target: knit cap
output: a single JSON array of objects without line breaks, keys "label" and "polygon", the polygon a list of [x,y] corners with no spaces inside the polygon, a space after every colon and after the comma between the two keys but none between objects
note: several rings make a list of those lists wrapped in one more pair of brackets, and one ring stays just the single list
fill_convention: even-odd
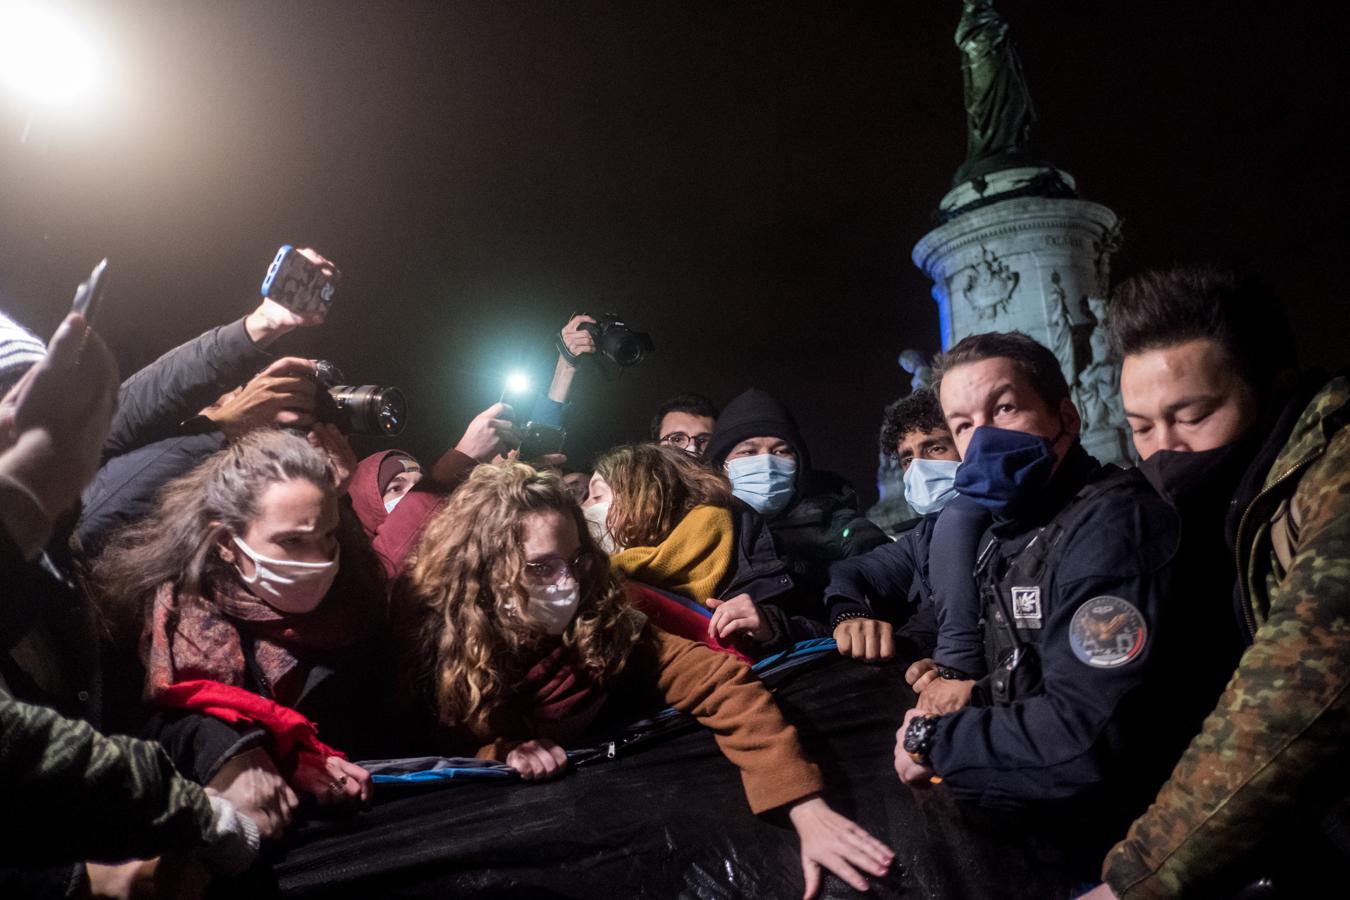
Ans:
[{"label": "knit cap", "polygon": [[806,472],[812,468],[808,450],[793,415],[783,403],[763,390],[751,388],[729,402],[718,419],[706,452],[709,461],[720,467],[732,449],[743,440],[754,437],[779,437],[792,446],[797,456],[800,471]]}]

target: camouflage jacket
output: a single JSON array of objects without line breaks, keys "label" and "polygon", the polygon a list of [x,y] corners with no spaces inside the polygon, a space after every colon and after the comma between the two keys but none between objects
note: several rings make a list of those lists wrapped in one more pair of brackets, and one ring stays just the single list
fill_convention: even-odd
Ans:
[{"label": "camouflage jacket", "polygon": [[1308,404],[1265,479],[1263,489],[1243,515],[1237,538],[1239,570],[1254,638],[1220,700],[1153,803],[1106,858],[1102,878],[1124,899],[1186,896],[1203,890],[1207,882],[1252,860],[1255,849],[1316,810],[1321,786],[1344,767],[1350,738],[1350,500],[1350,380],[1343,376],[1332,379]]},{"label": "camouflage jacket", "polygon": [[64,717],[49,708],[14,701],[0,691],[0,794],[17,816],[0,845],[0,866],[35,868],[83,860],[110,861],[152,857],[169,850],[204,846],[212,832],[213,811],[204,789],[178,775],[160,745],[128,737],[101,735],[86,723]]}]

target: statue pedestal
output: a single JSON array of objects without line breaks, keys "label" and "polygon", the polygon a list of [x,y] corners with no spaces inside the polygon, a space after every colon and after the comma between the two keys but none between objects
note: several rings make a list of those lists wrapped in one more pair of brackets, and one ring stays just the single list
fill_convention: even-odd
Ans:
[{"label": "statue pedestal", "polygon": [[1086,200],[1023,195],[1030,186],[1057,178],[1072,187],[1072,178],[1057,169],[1020,168],[996,172],[955,187],[944,199],[942,209],[952,217],[922,238],[913,249],[913,261],[934,280],[932,293],[939,306],[944,350],[967,335],[991,331],[1023,331],[1055,352],[1085,420],[1084,443],[1100,460],[1130,465],[1129,444],[1118,396],[1118,367],[1110,357],[1104,330],[1097,336],[1109,289],[1109,257],[1119,243],[1119,221],[1109,208]]}]

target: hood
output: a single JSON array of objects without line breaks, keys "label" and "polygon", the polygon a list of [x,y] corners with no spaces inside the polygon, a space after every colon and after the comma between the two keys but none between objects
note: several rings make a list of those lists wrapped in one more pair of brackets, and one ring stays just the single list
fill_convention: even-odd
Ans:
[{"label": "hood", "polygon": [[809,452],[791,412],[784,404],[763,390],[752,388],[742,393],[727,404],[717,422],[707,450],[707,457],[713,465],[720,468],[733,448],[740,442],[751,437],[766,436],[781,438],[792,446],[797,455],[799,473],[809,473],[812,467]]},{"label": "hood", "polygon": [[388,516],[384,508],[383,492],[391,480],[405,469],[399,460],[405,459],[416,463],[415,457],[405,451],[395,449],[381,452],[367,457],[359,463],[354,473],[348,491],[355,511],[367,536],[373,539]]}]

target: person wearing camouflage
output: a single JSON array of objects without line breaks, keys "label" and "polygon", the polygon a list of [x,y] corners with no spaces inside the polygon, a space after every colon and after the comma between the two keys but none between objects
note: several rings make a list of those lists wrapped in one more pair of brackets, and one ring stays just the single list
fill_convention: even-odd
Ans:
[{"label": "person wearing camouflage", "polygon": [[203,859],[228,872],[241,872],[251,864],[259,845],[259,827],[223,797],[208,795],[204,788],[178,775],[162,746],[125,736],[103,736],[86,723],[64,717],[49,708],[19,702],[0,692],[0,792],[15,809],[25,810],[23,828],[12,829],[0,848],[0,866],[44,866],[86,860],[109,861],[152,857],[169,850],[200,849]]},{"label": "person wearing camouflage", "polygon": [[1345,763],[1350,746],[1350,435],[1350,377],[1305,378],[1297,388],[1281,390],[1293,359],[1289,343],[1282,346],[1279,306],[1253,284],[1215,270],[1187,269],[1141,276],[1117,289],[1109,323],[1125,358],[1121,389],[1144,471],[1160,492],[1184,511],[1197,500],[1216,506],[1215,483],[1226,489],[1216,505],[1227,513],[1226,534],[1232,555],[1238,620],[1249,644],[1219,701],[1152,804],[1104,859],[1102,887],[1088,896],[1134,898],[1223,895],[1264,876],[1268,896],[1298,896],[1349,866],[1337,816],[1346,796]]}]

